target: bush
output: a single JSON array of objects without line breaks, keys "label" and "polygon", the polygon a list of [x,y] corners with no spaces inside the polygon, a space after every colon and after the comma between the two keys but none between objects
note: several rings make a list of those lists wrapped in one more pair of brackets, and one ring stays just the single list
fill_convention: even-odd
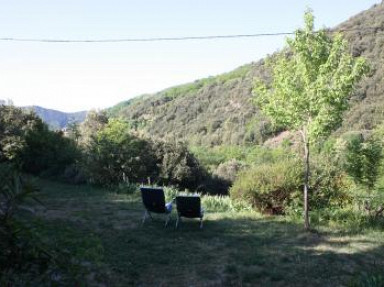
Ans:
[{"label": "bush", "polygon": [[174,144],[161,141],[152,141],[152,146],[153,152],[156,158],[156,163],[159,168],[159,173],[155,176],[154,180],[163,185],[174,185],[182,189],[190,189],[195,190],[203,180],[204,172],[195,156],[192,154],[184,144],[176,143]]},{"label": "bush", "polygon": [[312,209],[331,208],[329,207],[342,208],[352,204],[352,195],[350,191],[352,187],[353,183],[339,165],[337,161],[332,158],[332,154],[328,155],[320,154],[319,156],[315,156],[316,165],[313,165],[310,181],[310,205]]},{"label": "bush", "polygon": [[180,188],[196,189],[201,182],[203,177],[203,172],[196,158],[189,151],[185,145],[144,138],[131,131],[129,123],[119,120],[112,119],[91,138],[89,142],[85,160],[84,169],[90,183],[111,187],[114,187],[122,183],[141,183],[149,181],[162,185],[174,185]]},{"label": "bush", "polygon": [[237,159],[233,159],[219,165],[211,174],[206,174],[204,180],[199,188],[198,192],[199,191],[213,195],[228,195],[228,191],[235,180],[239,171],[245,167],[246,165],[240,161],[236,160]]},{"label": "bush", "polygon": [[229,181],[219,177],[216,175],[206,174],[204,179],[202,183],[198,188],[197,191],[200,192],[207,194],[216,195],[228,195],[228,191],[232,183]]},{"label": "bush", "polygon": [[296,191],[301,188],[302,182],[302,168],[299,162],[291,160],[287,160],[267,165],[265,164],[253,167],[240,173],[234,184],[230,190],[231,199],[244,199],[261,211],[265,213],[276,214],[283,214],[292,194]]},{"label": "bush", "polygon": [[345,160],[344,167],[346,171],[356,182],[365,186],[371,190],[374,186],[379,174],[380,163],[383,157],[381,139],[377,139],[373,134],[365,138],[362,134],[349,134],[346,140],[344,154]]},{"label": "bush", "polygon": [[67,166],[75,163],[80,158],[80,152],[77,147],[75,141],[65,137],[62,132],[52,132],[48,127],[35,113],[23,111],[22,109],[11,106],[0,105],[0,162],[11,162],[18,165],[25,172],[39,175],[43,174],[51,176],[61,175]]},{"label": "bush", "polygon": [[112,120],[91,139],[86,155],[85,164],[85,172],[90,182],[100,185],[109,186],[115,186],[122,182],[137,182],[146,181],[146,177],[151,177],[158,172],[155,160],[155,156],[152,150],[149,142],[130,133],[129,125],[122,121]]},{"label": "bush", "polygon": [[220,178],[229,182],[232,183],[234,182],[236,178],[238,173],[246,166],[244,163],[235,159],[230,160],[219,165],[213,174]]},{"label": "bush", "polygon": [[36,175],[55,176],[62,175],[67,167],[74,164],[78,160],[80,159],[80,152],[74,140],[64,137],[63,133],[50,131],[45,123],[39,122],[35,127],[26,134],[25,139],[26,145],[20,154],[20,157],[24,171]]}]

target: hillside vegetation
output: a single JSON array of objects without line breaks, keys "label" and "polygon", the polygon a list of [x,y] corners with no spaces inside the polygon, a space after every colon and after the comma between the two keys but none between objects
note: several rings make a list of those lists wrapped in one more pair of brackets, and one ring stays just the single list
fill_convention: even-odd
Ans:
[{"label": "hillside vegetation", "polygon": [[[251,102],[252,95],[253,79],[256,77],[268,80],[269,75],[264,66],[264,59],[260,61],[243,66],[231,72],[171,88],[152,95],[146,95],[119,104],[109,110],[109,114],[114,117],[122,117],[130,121],[135,128],[151,136],[174,140],[187,140],[190,144],[209,146],[254,143],[262,143],[273,134],[267,120]],[[383,68],[384,60],[384,2],[361,13],[338,26],[332,31],[342,31],[349,43],[354,56],[363,56],[368,59],[371,69],[371,74],[363,81],[351,99],[351,109],[344,115],[345,119],[340,131],[372,129],[384,119],[384,72]]]},{"label": "hillside vegetation", "polygon": [[346,30],[343,33],[350,44],[352,52],[355,56],[362,56],[369,60],[371,67],[371,75],[360,84],[361,88],[352,96],[352,106],[349,112],[346,113],[342,130],[360,130],[371,129],[378,125],[384,118],[383,109],[384,111],[384,1],[380,4],[374,6],[370,9],[355,16],[338,26],[335,30]]},{"label": "hillside vegetation", "polygon": [[139,129],[152,136],[165,138],[169,140],[187,140],[192,144],[214,146],[224,144],[242,144],[246,142],[262,142],[264,134],[268,133],[268,128],[264,118],[260,115],[258,120],[253,116],[259,112],[250,101],[253,76],[261,76],[263,71],[262,62],[243,66],[229,73],[214,77],[198,80],[194,82],[165,90],[151,96],[140,97],[117,106],[110,109],[110,115],[114,117],[122,117],[129,120],[133,125],[135,129]]}]

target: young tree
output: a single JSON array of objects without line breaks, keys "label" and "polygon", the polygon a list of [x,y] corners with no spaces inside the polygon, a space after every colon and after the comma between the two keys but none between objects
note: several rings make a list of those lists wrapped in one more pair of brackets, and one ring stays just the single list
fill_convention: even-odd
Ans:
[{"label": "young tree", "polygon": [[266,64],[271,68],[273,78],[269,84],[256,79],[254,90],[255,100],[265,114],[271,117],[274,124],[300,132],[304,148],[305,169],[304,190],[304,211],[305,229],[309,229],[308,199],[310,168],[309,162],[310,154],[310,144],[321,136],[327,135],[342,122],[342,113],[348,108],[348,98],[357,83],[368,70],[368,66],[363,58],[353,58],[346,42],[339,33],[332,37],[326,30],[314,31],[314,17],[311,11],[306,11],[305,16],[305,27],[296,31],[294,39],[287,39],[287,47],[283,52],[269,59]]}]

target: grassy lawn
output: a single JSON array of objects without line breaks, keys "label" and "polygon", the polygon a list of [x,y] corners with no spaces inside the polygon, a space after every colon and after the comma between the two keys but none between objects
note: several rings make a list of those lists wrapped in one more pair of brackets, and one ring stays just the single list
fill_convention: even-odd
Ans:
[{"label": "grassy lawn", "polygon": [[303,231],[302,225],[281,217],[263,217],[254,212],[214,212],[207,210],[204,229],[199,229],[198,220],[183,221],[179,229],[174,229],[175,215],[167,229],[163,227],[164,220],[159,216],[154,222],[148,221],[141,227],[143,211],[139,195],[124,195],[84,186],[74,186],[46,181],[39,181],[42,188],[40,198],[48,209],[36,206],[37,211],[32,222],[36,230],[45,241],[68,253],[87,271],[83,278],[84,286],[384,286],[382,285],[358,285],[380,279],[375,274],[384,270],[384,230],[369,228],[351,231],[339,227],[317,226],[318,232],[308,233]]}]

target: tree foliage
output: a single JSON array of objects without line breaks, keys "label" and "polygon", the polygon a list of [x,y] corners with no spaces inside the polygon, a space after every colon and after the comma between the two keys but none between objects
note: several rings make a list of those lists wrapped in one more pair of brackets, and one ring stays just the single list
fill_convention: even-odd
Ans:
[{"label": "tree foliage", "polygon": [[91,139],[87,153],[86,168],[88,174],[91,182],[103,185],[112,185],[121,182],[146,182],[148,177],[152,176],[156,169],[155,158],[148,142],[132,135],[128,126],[125,122],[117,120],[110,120],[103,129],[99,130]]},{"label": "tree foliage", "polygon": [[75,163],[80,158],[80,153],[73,141],[63,136],[62,132],[56,132],[49,130],[48,126],[33,112],[29,111],[24,111],[11,105],[0,105],[0,162],[11,162],[17,165],[24,171],[38,175],[44,173],[51,175],[57,175],[63,172],[67,166]]},{"label": "tree foliage", "polygon": [[310,144],[320,137],[330,134],[333,130],[341,124],[343,112],[348,108],[348,99],[356,84],[369,69],[364,58],[355,58],[350,54],[347,43],[339,33],[333,37],[324,30],[314,31],[314,15],[308,10],[305,14],[305,28],[297,30],[293,39],[288,39],[285,53],[281,53],[270,59],[266,64],[271,68],[272,80],[269,84],[261,80],[256,80],[254,89],[256,102],[264,112],[277,125],[300,132],[304,146],[305,160],[304,200],[305,218],[305,228],[309,229],[308,200],[309,178],[310,174],[309,165],[309,150]]},{"label": "tree foliage", "polygon": [[42,121],[32,113],[26,113],[19,109],[11,105],[0,105],[0,162],[9,161],[11,160],[14,161],[18,160],[18,156],[26,144],[25,137],[28,131],[32,130],[37,123]]},{"label": "tree foliage", "polygon": [[360,133],[350,134],[346,140],[344,155],[344,167],[346,171],[355,181],[357,183],[361,184],[370,190],[371,192],[379,175],[380,167],[383,156],[383,148],[382,141],[377,138],[377,134],[370,135],[365,138],[363,134]]},{"label": "tree foliage", "polygon": [[265,114],[269,115],[275,124],[284,126],[289,129],[305,131],[310,139],[315,139],[320,136],[328,134],[341,124],[343,112],[348,108],[348,99],[356,84],[368,70],[367,62],[361,57],[355,58],[350,54],[347,42],[343,39],[341,34],[336,34],[333,38],[324,30],[314,31],[314,18],[311,12],[306,12],[305,17],[305,29],[296,31],[294,39],[288,39],[285,53],[278,54],[267,61],[267,65],[271,68],[273,80],[268,84],[259,79],[255,83],[255,98]]},{"label": "tree foliage", "polygon": [[148,182],[160,184],[174,185],[184,188],[195,189],[201,181],[203,173],[196,158],[189,152],[185,145],[168,143],[163,141],[152,139],[143,138],[132,132],[130,124],[124,121],[114,119],[110,119],[107,124],[94,135],[89,142],[86,154],[86,161],[85,168],[90,181],[97,184],[111,186],[124,182],[139,183],[146,183]]},{"label": "tree foliage", "polygon": [[41,121],[36,123],[33,129],[28,131],[25,136],[26,147],[20,152],[20,158],[22,165],[24,171],[37,175],[44,174],[48,176],[56,176],[62,174],[67,167],[72,165],[80,160],[80,151],[77,147],[75,141],[67,137],[65,137],[61,131],[51,131],[46,124]]}]

